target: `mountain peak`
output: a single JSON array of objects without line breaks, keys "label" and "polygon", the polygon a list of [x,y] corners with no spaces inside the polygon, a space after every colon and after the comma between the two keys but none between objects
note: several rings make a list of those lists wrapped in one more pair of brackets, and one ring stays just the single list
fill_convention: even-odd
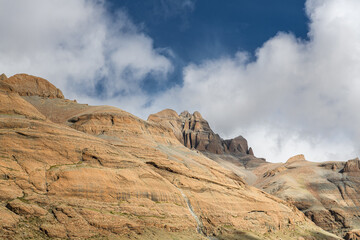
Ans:
[{"label": "mountain peak", "polygon": [[296,155],[288,159],[286,163],[290,164],[290,163],[302,161],[306,161],[305,156],[303,154],[300,154]]},{"label": "mountain peak", "polygon": [[8,92],[15,92],[22,96],[37,96],[49,98],[57,98],[64,99],[64,96],[62,92],[47,80],[42,78],[30,75],[24,74],[17,74],[9,78],[8,79],[4,73],[0,77],[0,89],[4,90]]},{"label": "mountain peak", "polygon": [[346,162],[344,167],[343,172],[360,172],[360,162],[359,158],[354,158],[356,159],[349,160]]},{"label": "mountain peak", "polygon": [[253,150],[249,147],[246,139],[239,135],[236,139],[223,140],[218,134],[214,133],[209,124],[202,116],[200,112],[196,111],[192,114],[187,111],[183,111],[178,116],[174,110],[166,109],[155,114],[151,114],[148,119],[148,121],[156,122],[172,129],[175,135],[181,143],[183,143],[188,148],[211,153],[218,154],[230,153],[233,154],[253,155]]}]

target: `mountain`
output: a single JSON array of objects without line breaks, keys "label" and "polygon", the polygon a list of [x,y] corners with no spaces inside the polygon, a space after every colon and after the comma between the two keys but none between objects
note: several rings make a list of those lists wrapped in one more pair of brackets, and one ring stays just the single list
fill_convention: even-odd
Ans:
[{"label": "mountain", "polygon": [[212,131],[207,121],[202,118],[200,113],[190,114],[186,111],[178,115],[175,111],[167,109],[149,116],[148,121],[159,123],[172,129],[179,141],[189,148],[201,151],[204,155],[217,162],[223,167],[232,171],[243,178],[248,183],[273,195],[293,204],[315,223],[325,230],[336,234],[347,239],[360,239],[360,216],[360,160],[356,159],[345,162],[330,162],[318,163],[306,161],[304,155],[298,155],[291,158],[285,163],[270,163],[255,157],[245,138],[241,136],[228,140],[222,140],[219,135]]},{"label": "mountain", "polygon": [[[151,239],[340,239],[318,227],[293,205],[247,184],[242,178],[199,152],[186,148],[173,128],[151,121],[145,121],[120,109],[108,106],[90,106],[65,99],[61,91],[44,79],[24,74],[7,78],[4,74],[0,78],[0,237],[6,239]],[[235,147],[236,155],[253,157],[248,149]],[[236,140],[232,146],[238,146]]]},{"label": "mountain", "polygon": [[179,141],[189,148],[212,153],[217,154],[231,153],[237,155],[254,155],[252,149],[248,147],[247,140],[240,136],[234,139],[226,140],[221,139],[219,135],[214,133],[205,119],[197,111],[191,114],[186,110],[179,115],[173,110],[167,109],[149,116],[147,121],[158,123],[167,127],[171,128]]},{"label": "mountain", "polygon": [[[223,140],[219,135],[214,133],[207,122],[198,111],[191,114],[186,110],[179,115],[173,110],[167,109],[151,115],[147,118],[149,122],[157,123],[172,130],[179,141],[185,146],[191,149],[195,149],[201,152],[208,157],[220,163],[224,158],[228,162],[233,162],[244,168],[250,168],[261,165],[266,162],[265,159],[255,157],[252,148],[248,146],[247,140],[243,137],[239,136],[233,139]],[[220,160],[218,156],[222,156]]]},{"label": "mountain", "polygon": [[[324,162],[320,163],[307,161],[303,155],[299,155],[289,159],[285,164],[276,164],[259,167],[256,173],[259,177],[257,181],[254,185],[259,188],[269,193],[292,203],[319,226],[326,230],[337,234],[344,237],[349,231],[360,228],[360,160],[356,159],[345,162]],[[349,239],[360,239],[358,236],[357,238],[347,238]]]}]

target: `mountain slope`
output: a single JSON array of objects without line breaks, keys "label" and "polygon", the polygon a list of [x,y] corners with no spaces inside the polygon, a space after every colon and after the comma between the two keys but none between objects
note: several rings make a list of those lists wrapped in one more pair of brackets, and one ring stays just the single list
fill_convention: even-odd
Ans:
[{"label": "mountain slope", "polygon": [[200,113],[190,114],[186,111],[178,115],[175,111],[167,109],[158,113],[150,115],[148,120],[171,128],[181,143],[188,148],[200,150],[202,154],[217,162],[223,167],[232,171],[243,178],[246,182],[282,199],[292,203],[317,225],[340,236],[347,236],[347,239],[360,239],[356,237],[348,237],[357,235],[352,230],[360,229],[360,161],[357,159],[346,162],[333,162],[317,163],[306,161],[303,155],[294,156],[285,163],[270,163],[255,157],[251,154],[246,141],[243,137],[227,140],[223,140],[212,131],[207,121],[202,118]]},{"label": "mountain slope", "polygon": [[281,238],[332,239],[338,238],[317,227],[292,205],[246,184],[240,177],[201,154],[184,147],[178,140],[172,129],[156,123],[145,121],[119,109],[107,106],[94,107],[63,99],[60,89],[54,96],[52,84],[38,84],[37,78],[27,75],[21,75],[16,77],[28,90],[22,88],[18,94],[14,85],[3,76],[0,82],[0,237],[7,239],[34,239],[59,238],[82,239],[200,239],[216,237],[218,239],[277,239]]},{"label": "mountain slope", "polygon": [[306,161],[303,155],[299,155],[289,159],[286,163],[276,165],[271,168],[263,166],[257,169],[256,173],[259,177],[255,185],[269,193],[291,202],[301,210],[319,226],[328,231],[334,232],[341,236],[343,236],[351,230],[360,228],[360,176],[359,159],[350,160],[346,162],[330,162],[318,163]]}]

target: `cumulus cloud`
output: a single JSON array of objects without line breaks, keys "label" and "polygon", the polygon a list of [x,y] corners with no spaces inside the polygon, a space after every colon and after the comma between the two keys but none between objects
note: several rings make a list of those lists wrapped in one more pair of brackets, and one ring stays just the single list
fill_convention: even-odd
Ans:
[{"label": "cumulus cloud", "polygon": [[[133,23],[128,15],[120,11],[114,16],[108,13],[104,1],[70,0],[0,1],[0,70],[8,75],[23,72],[46,78],[64,91],[66,97],[89,103],[114,105],[145,118],[150,114],[166,108],[173,108],[179,112],[186,109],[192,111],[199,110],[215,130],[225,137],[233,137],[240,134],[248,139],[257,156],[265,157],[271,161],[285,161],[292,155],[303,152],[309,160],[346,160],[360,154],[360,129],[357,125],[360,119],[358,108],[360,97],[360,3],[356,0],[306,0],[306,11],[310,21],[308,39],[298,39],[291,33],[279,33],[257,49],[254,61],[247,52],[238,52],[230,56],[217,59],[208,59],[199,64],[190,64],[183,69],[183,83],[156,96],[150,96],[143,92],[141,86],[147,77],[166,83],[168,75],[173,69],[171,49],[156,49],[151,38],[145,34]],[[193,11],[195,1],[159,0],[166,14]]]},{"label": "cumulus cloud", "polygon": [[172,71],[172,64],[169,58],[163,54],[163,51],[154,48],[152,39],[143,33],[139,29],[124,12],[119,11],[115,16],[111,16],[107,11],[104,1],[70,0],[36,0],[32,1],[20,0],[0,1],[0,30],[1,34],[0,49],[0,69],[8,75],[23,72],[47,78],[58,87],[62,89],[67,97],[72,98],[84,99],[88,96],[99,98],[98,94],[102,93],[107,98],[117,97],[117,101],[121,101],[121,96],[142,96],[140,85],[143,80],[150,75],[159,80],[166,79],[167,74]]},{"label": "cumulus cloud", "polygon": [[357,155],[360,151],[360,129],[357,125],[360,120],[358,108],[360,101],[360,30],[360,2],[356,0],[307,0],[306,10],[310,20],[308,40],[298,39],[291,33],[280,32],[257,49],[254,62],[249,60],[248,53],[238,52],[232,56],[219,59],[209,59],[198,65],[190,64],[183,71],[184,83],[163,95],[153,106],[165,107],[164,103],[172,103],[179,112],[183,109],[198,110],[209,120],[212,127],[225,136],[232,137],[242,133],[250,142],[258,156],[262,156],[271,161],[286,161],[292,154],[305,153],[308,159],[315,161],[326,160],[346,160]]}]

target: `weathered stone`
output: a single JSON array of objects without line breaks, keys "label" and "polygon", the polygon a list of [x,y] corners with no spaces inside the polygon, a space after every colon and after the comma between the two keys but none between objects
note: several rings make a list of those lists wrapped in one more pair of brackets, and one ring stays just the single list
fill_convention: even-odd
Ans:
[{"label": "weathered stone", "polygon": [[360,240],[360,230],[356,229],[358,230],[353,230],[349,232],[347,232],[344,238],[346,240]]},{"label": "weathered stone", "polygon": [[[311,233],[318,233],[330,239],[334,236],[317,227],[292,205],[244,183],[243,179],[233,172],[222,167],[202,154],[184,147],[178,140],[170,127],[153,122],[148,122],[119,109],[107,106],[94,107],[85,105],[80,105],[68,100],[37,95],[20,97],[17,93],[13,95],[1,92],[4,101],[0,101],[0,154],[1,178],[0,192],[11,192],[8,188],[20,189],[22,195],[18,201],[13,198],[19,193],[9,194],[1,200],[2,207],[8,203],[8,209],[0,207],[0,236],[8,235],[10,239],[22,239],[25,232],[43,236],[74,239],[104,238],[113,239],[204,239],[204,235],[225,235],[233,239],[241,232],[250,232],[260,239],[272,239],[289,235],[296,237],[307,236]],[[188,133],[188,139],[207,149],[217,135],[208,135],[207,144],[204,136],[196,134],[210,131],[200,114],[194,113],[184,122],[192,132]],[[173,113],[174,123],[178,120]]]},{"label": "weathered stone", "polygon": [[226,153],[237,154],[247,154],[254,155],[253,150],[248,148],[247,140],[241,136],[228,140],[223,140],[219,135],[214,133],[207,122],[197,110],[192,115],[187,111],[183,111],[179,116],[174,110],[167,109],[155,114],[151,114],[148,118],[148,121],[157,123],[172,129],[175,135],[179,141],[189,148],[216,154],[222,154]]},{"label": "weathered stone", "polygon": [[[6,79],[4,76],[0,83],[7,86],[8,91],[15,92],[22,96],[37,96],[49,98],[59,98],[63,99],[64,97],[61,91],[52,84],[46,80],[42,78],[29,75],[25,74],[18,74]],[[0,89],[4,89],[4,86],[0,86]]]},{"label": "weathered stone", "polygon": [[36,216],[42,216],[47,214],[48,212],[42,208],[34,204],[29,204],[22,201],[18,199],[15,199],[7,204],[6,207],[13,212],[19,215]]},{"label": "weathered stone", "polygon": [[346,162],[344,167],[343,172],[360,172],[360,161],[357,157],[356,159],[350,160]]},{"label": "weathered stone", "polygon": [[302,211],[314,222],[319,226],[328,231],[335,233],[340,236],[344,236],[349,229],[355,229],[360,225],[360,221],[358,217],[360,214],[360,176],[357,171],[359,159],[350,160],[345,163],[337,162],[333,162],[319,163],[306,161],[304,155],[298,155],[291,158],[284,164],[269,164],[258,167],[255,171],[258,177],[255,185],[269,193],[291,202]]},{"label": "weathered stone", "polygon": [[0,81],[6,81],[7,79],[7,77],[4,73],[0,75]]},{"label": "weathered stone", "polygon": [[300,161],[306,161],[305,158],[306,157],[302,154],[298,154],[300,155],[296,155],[288,159],[286,163],[289,164]]}]

